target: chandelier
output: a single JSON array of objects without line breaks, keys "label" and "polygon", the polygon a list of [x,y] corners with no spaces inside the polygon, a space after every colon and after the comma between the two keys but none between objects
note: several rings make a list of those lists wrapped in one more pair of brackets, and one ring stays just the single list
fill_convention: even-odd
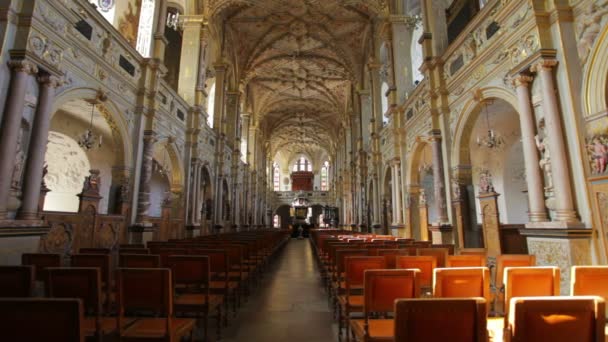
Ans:
[{"label": "chandelier", "polygon": [[487,135],[483,137],[478,136],[476,140],[478,147],[484,147],[490,149],[500,149],[505,143],[503,138],[498,135],[491,127],[490,123],[488,110],[488,106],[492,101],[485,101],[485,113],[487,128]]},{"label": "chandelier", "polygon": [[93,133],[93,121],[95,106],[95,101],[91,101],[92,108],[91,113],[90,124],[88,129],[80,135],[77,141],[79,146],[85,150],[88,151],[92,149],[102,147],[102,136],[100,135],[98,136]]}]

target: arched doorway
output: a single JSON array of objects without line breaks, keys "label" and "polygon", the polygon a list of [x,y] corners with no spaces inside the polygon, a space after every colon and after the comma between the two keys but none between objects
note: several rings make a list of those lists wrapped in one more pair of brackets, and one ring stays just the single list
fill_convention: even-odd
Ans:
[{"label": "arched doorway", "polygon": [[291,207],[288,205],[281,205],[275,210],[274,215],[274,216],[278,216],[279,220],[279,228],[282,229],[288,229],[290,228],[291,222],[290,215],[291,217],[290,211]]}]

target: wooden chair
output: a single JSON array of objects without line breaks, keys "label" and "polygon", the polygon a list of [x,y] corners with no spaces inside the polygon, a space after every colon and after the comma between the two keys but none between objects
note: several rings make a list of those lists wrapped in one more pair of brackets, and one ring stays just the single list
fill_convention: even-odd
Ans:
[{"label": "wooden chair", "polygon": [[440,298],[479,297],[483,297],[488,304],[491,298],[490,285],[490,273],[488,267],[463,267],[461,268],[438,268],[434,269],[433,284],[433,297]]},{"label": "wooden chair", "polygon": [[[338,296],[338,306],[339,340],[341,340],[342,334],[342,328],[344,327],[348,330],[350,314],[354,312],[363,312],[363,301],[364,271],[372,269],[386,269],[386,259],[381,256],[347,256],[345,259],[345,290],[344,294]],[[349,339],[349,334],[347,334],[347,342]]]},{"label": "wooden chair", "polygon": [[[40,282],[38,284],[46,282],[46,274],[45,269],[49,267],[60,267],[62,262],[62,258],[60,254],[44,253],[22,253],[22,265],[30,265],[34,267],[35,281]],[[42,292],[38,294],[43,294],[44,286],[36,288],[34,292]]]},{"label": "wooden chair", "polygon": [[145,248],[147,247],[143,244],[120,244],[119,246],[119,250],[125,248],[135,248],[140,249]]},{"label": "wooden chair", "polygon": [[112,253],[111,249],[107,248],[80,248],[79,250],[79,254],[106,254],[108,255]]},{"label": "wooden chair", "polygon": [[162,248],[157,252],[160,257],[161,267],[167,267],[167,261],[169,256],[178,255],[186,255],[188,254],[188,250],[184,248]]},{"label": "wooden chair", "polygon": [[595,296],[563,297],[556,296],[544,298],[534,297],[520,297],[511,299],[508,319],[505,325],[505,341],[521,342],[536,341],[569,342],[575,341],[579,342],[603,342],[605,338],[605,301],[600,297]]},{"label": "wooden chair", "polygon": [[0,266],[0,297],[31,297],[34,293],[34,266]]},{"label": "wooden chair", "polygon": [[432,289],[433,271],[437,266],[436,257],[434,256],[399,256],[396,260],[396,269],[416,269],[420,270],[420,274],[418,276],[418,282],[422,292],[424,293],[426,292],[430,293]]},{"label": "wooden chair", "polygon": [[140,254],[119,254],[119,267],[124,268],[158,268],[161,266],[160,255]]},{"label": "wooden chair", "polygon": [[85,316],[81,323],[81,329],[87,337],[95,337],[96,341],[101,341],[104,336],[115,334],[117,331],[115,318],[105,317],[102,310],[101,273],[99,268],[87,267],[72,267],[70,268],[48,268],[47,273],[46,292],[49,297],[60,298],[77,298],[81,300],[83,304]]},{"label": "wooden chair", "polygon": [[395,319],[394,342],[424,341],[429,342],[484,342],[488,341],[487,322],[487,301],[482,298],[421,298],[417,299],[398,299],[395,303]]},{"label": "wooden chair", "polygon": [[[173,289],[170,269],[162,268],[153,269],[149,268],[118,268],[117,273],[118,301],[118,317],[119,337],[121,341],[140,341],[144,339],[148,341],[178,341],[183,337],[189,335],[191,340],[195,323],[195,319],[177,318],[173,317]],[[149,314],[145,316],[141,316],[142,311]]]},{"label": "wooden chair", "polygon": [[571,271],[571,296],[598,296],[606,300],[608,299],[608,266],[572,266]]},{"label": "wooden chair", "polygon": [[492,301],[494,307],[492,311],[495,314],[502,316],[505,310],[504,303],[505,303],[504,296],[504,269],[507,267],[531,267],[536,265],[536,258],[534,255],[514,254],[505,254],[496,256],[496,267],[493,269],[494,273],[492,276],[493,281],[491,284],[491,288],[494,294],[494,297]]},{"label": "wooden chair", "polygon": [[395,323],[392,318],[372,318],[372,314],[376,317],[380,314],[389,314],[393,312],[395,300],[401,298],[414,298],[419,297],[418,270],[408,269],[401,270],[366,270],[364,273],[364,302],[363,319],[350,319],[349,325],[357,341],[369,342],[378,341],[392,341],[394,335]]},{"label": "wooden chair", "polygon": [[[547,296],[559,296],[560,292],[560,268],[552,266],[537,266],[535,267],[508,267],[504,269],[505,289],[504,293],[505,303],[509,303],[512,297]],[[505,305],[505,321],[510,313],[508,312],[509,306]]]},{"label": "wooden chair", "polygon": [[208,320],[211,312],[217,312],[217,335],[219,340],[221,336],[221,310],[223,301],[223,297],[219,295],[210,295],[209,291],[210,271],[209,256],[200,256],[190,255],[188,256],[170,256],[168,259],[168,264],[172,271],[174,287],[176,289],[174,300],[174,309],[177,314],[186,315],[192,314],[203,319],[205,341],[208,341]]},{"label": "wooden chair", "polygon": [[142,254],[147,255],[145,254],[150,254],[150,250],[146,248],[120,248],[119,251],[119,255],[124,254]]},{"label": "wooden chair", "polygon": [[432,248],[444,248],[448,249],[448,255],[454,255],[455,253],[455,245],[453,244],[433,244],[429,247]]},{"label": "wooden chair", "polygon": [[441,268],[445,267],[448,254],[449,251],[448,248],[437,248],[433,247],[431,248],[418,248],[417,251],[417,255],[420,256],[436,256],[437,266]]},{"label": "wooden chair", "polygon": [[473,254],[471,255],[448,255],[446,262],[446,267],[482,267],[486,266],[486,259],[485,255],[477,255]]},{"label": "wooden chair", "polygon": [[0,332],[2,341],[34,341],[57,342],[85,342],[85,335],[81,328],[83,319],[83,307],[81,301],[77,299],[21,298],[0,298]]},{"label": "wooden chair", "polygon": [[411,255],[408,250],[400,249],[380,249],[382,250],[378,250],[378,256],[383,256],[386,262],[386,268],[390,269],[394,269],[396,266],[396,258],[399,256],[404,256]]},{"label": "wooden chair", "polygon": [[111,305],[114,301],[113,295],[114,285],[111,276],[110,255],[106,254],[74,254],[71,258],[71,267],[92,267],[99,268],[101,276],[102,302],[109,311]]}]

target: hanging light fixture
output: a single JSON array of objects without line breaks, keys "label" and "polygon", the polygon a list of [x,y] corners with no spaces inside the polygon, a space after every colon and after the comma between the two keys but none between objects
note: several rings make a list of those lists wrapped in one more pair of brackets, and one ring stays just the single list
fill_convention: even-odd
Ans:
[{"label": "hanging light fixture", "polygon": [[491,127],[489,117],[488,109],[488,105],[491,104],[491,101],[485,101],[485,112],[487,128],[487,136],[483,137],[478,136],[476,142],[479,147],[485,147],[489,149],[500,149],[504,144],[504,139],[497,134]]},{"label": "hanging light fixture", "polygon": [[80,136],[77,141],[79,146],[85,150],[88,151],[102,146],[102,135],[96,136],[93,132],[93,120],[96,101],[91,101],[92,108],[89,128],[82,134]]}]

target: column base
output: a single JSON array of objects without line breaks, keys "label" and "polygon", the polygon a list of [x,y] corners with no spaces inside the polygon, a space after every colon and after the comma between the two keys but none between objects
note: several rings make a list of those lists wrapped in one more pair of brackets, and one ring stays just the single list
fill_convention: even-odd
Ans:
[{"label": "column base", "polygon": [[394,224],[390,226],[391,235],[397,237],[404,237],[405,233],[405,225],[401,223],[394,223]]},{"label": "column base", "polygon": [[454,244],[453,235],[453,228],[450,224],[440,223],[434,223],[429,229],[431,233],[432,237],[432,244]]},{"label": "column base", "polygon": [[537,265],[542,266],[556,266],[560,267],[561,273],[561,295],[568,295],[570,284],[570,270],[572,265],[588,265],[592,263],[592,243],[593,229],[565,229],[560,227],[561,223],[557,221],[558,228],[552,228],[548,227],[549,221],[541,228],[531,228],[521,229],[520,232],[527,240],[529,254],[536,256]]},{"label": "column base", "polygon": [[25,220],[29,221],[34,220],[40,220],[40,216],[38,212],[18,212],[16,216],[16,219],[19,220]]},{"label": "column base", "polygon": [[582,223],[577,221],[573,222],[557,221],[547,221],[543,222],[530,222],[525,224],[526,229],[586,229],[585,225]]}]

